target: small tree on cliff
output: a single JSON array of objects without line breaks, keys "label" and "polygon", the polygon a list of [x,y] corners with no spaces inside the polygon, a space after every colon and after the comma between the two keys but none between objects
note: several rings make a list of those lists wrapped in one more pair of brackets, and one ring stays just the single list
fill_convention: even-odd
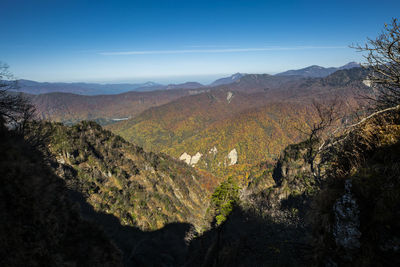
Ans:
[{"label": "small tree on cliff", "polygon": [[363,66],[371,71],[368,78],[376,89],[378,94],[373,100],[375,102],[376,108],[381,109],[398,105],[400,104],[400,25],[397,19],[393,18],[391,24],[386,24],[381,34],[375,39],[368,38],[367,42],[364,46],[359,45],[353,46],[357,51],[367,53],[364,56],[367,62]]},{"label": "small tree on cliff", "polygon": [[342,108],[343,104],[338,97],[334,97],[324,101],[314,99],[312,102],[312,106],[314,111],[316,115],[316,120],[310,125],[308,130],[302,131],[307,137],[305,144],[306,146],[306,151],[305,160],[310,166],[311,171],[315,177],[319,176],[319,172],[315,166],[315,160],[317,156],[319,151],[328,143],[331,138],[335,133],[335,128],[338,129],[339,121],[344,115]]}]

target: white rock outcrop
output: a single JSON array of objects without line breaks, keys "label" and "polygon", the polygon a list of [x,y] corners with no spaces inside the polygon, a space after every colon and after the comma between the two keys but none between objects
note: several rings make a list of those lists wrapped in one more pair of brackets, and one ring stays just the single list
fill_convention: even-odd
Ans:
[{"label": "white rock outcrop", "polygon": [[190,165],[191,161],[191,156],[185,152],[179,157],[181,158],[178,158],[186,163],[186,164]]},{"label": "white rock outcrop", "polygon": [[180,157],[179,159],[189,165],[193,166],[198,163],[202,155],[200,152],[197,152],[194,156],[190,156],[188,153],[184,152]]},{"label": "white rock outcrop", "polygon": [[65,161],[63,157],[59,157],[58,159],[57,157],[57,162],[61,164],[65,164]]},{"label": "white rock outcrop", "polygon": [[233,97],[233,93],[229,91],[227,94],[227,98],[226,98],[228,102],[228,105],[230,103]]},{"label": "white rock outcrop", "polygon": [[216,155],[218,151],[215,145],[214,147],[209,150],[209,154],[211,154]]},{"label": "white rock outcrop", "polygon": [[228,155],[228,158],[230,161],[228,165],[230,166],[235,164],[237,163],[238,155],[236,149],[234,149],[230,151]]},{"label": "white rock outcrop", "polygon": [[198,152],[193,156],[192,157],[190,162],[190,166],[191,164],[192,166],[198,163],[198,162],[202,156],[203,155],[199,152]]},{"label": "white rock outcrop", "polygon": [[370,80],[366,79],[367,80],[363,80],[363,84],[369,87],[371,87],[371,83],[372,84]]}]

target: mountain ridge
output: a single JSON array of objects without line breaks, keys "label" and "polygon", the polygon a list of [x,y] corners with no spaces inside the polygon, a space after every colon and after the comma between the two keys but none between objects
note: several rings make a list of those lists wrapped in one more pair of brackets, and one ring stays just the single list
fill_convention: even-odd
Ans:
[{"label": "mountain ridge", "polygon": [[210,84],[208,85],[212,87],[213,87],[221,85],[228,84],[232,83],[246,75],[248,74],[244,73],[238,73],[240,72],[233,74],[232,75],[228,77],[224,77],[216,80]]},{"label": "mountain ridge", "polygon": [[[246,75],[231,85],[223,85],[219,88],[195,95],[183,97],[160,106],[151,108],[128,120],[108,125],[106,128],[134,143],[141,145],[147,150],[161,151],[176,158],[180,158],[201,169],[210,171],[215,175],[224,175],[230,173],[229,169],[245,170],[250,162],[273,161],[278,155],[280,150],[290,143],[300,141],[301,131],[295,129],[308,129],[316,117],[312,110],[312,101],[308,96],[313,95],[316,100],[323,101],[336,98],[347,103],[344,109],[351,113],[354,107],[359,105],[358,95],[371,93],[371,89],[363,84],[363,80],[366,74],[360,67],[336,72],[325,78],[312,78],[290,79],[282,86],[279,82],[283,78],[269,75]],[[239,85],[243,83],[250,83],[254,91],[246,90]],[[235,162],[236,167],[231,167],[229,162]],[[273,85],[264,91],[266,84]],[[195,164],[191,161],[195,157]],[[242,90],[233,90],[237,88]]]},{"label": "mountain ridge", "polygon": [[[68,93],[53,93],[29,96],[37,109],[37,114],[39,118],[72,124],[82,120],[94,120],[103,125],[113,123],[116,121],[132,118],[149,108],[159,106],[181,98],[204,93],[213,92],[240,92],[248,94],[260,93],[261,99],[267,98],[278,101],[299,98],[305,98],[310,94],[314,93],[319,94],[332,86],[332,92],[342,87],[345,88],[352,86],[359,89],[365,87],[362,76],[366,74],[365,70],[358,68],[354,68],[347,70],[338,70],[348,83],[346,84],[338,80],[336,72],[324,78],[311,78],[296,76],[279,76],[264,74],[248,74],[238,79],[233,83],[220,85],[215,87],[203,87],[195,89],[175,89],[144,92],[130,92],[114,95],[105,95],[87,96]],[[353,81],[351,85],[349,81]]]},{"label": "mountain ridge", "polygon": [[[205,87],[215,87],[233,83],[239,80],[248,74],[239,72],[227,77],[220,78],[207,85],[192,81],[176,84],[172,84],[164,85],[150,81],[143,83],[110,83],[106,84],[96,83],[74,82],[70,83],[62,82],[39,82],[31,80],[21,79],[17,80],[18,87],[17,91],[30,94],[41,94],[57,92],[71,93],[83,95],[113,95],[133,91],[142,92],[160,90],[183,89],[197,89]],[[302,69],[294,70],[290,70],[280,73],[274,75],[278,76],[291,76],[314,77],[325,77],[337,70],[348,69],[361,66],[355,62],[350,62],[343,66],[336,68],[334,67],[326,68],[314,65]]]},{"label": "mountain ridge", "polygon": [[316,65],[309,66],[304,68],[292,70],[290,70],[276,74],[274,75],[281,76],[295,76],[310,77],[314,77],[314,78],[318,77],[320,78],[328,76],[338,70],[350,69],[353,68],[360,67],[360,64],[355,62],[351,62],[339,67],[329,67],[327,68]]}]

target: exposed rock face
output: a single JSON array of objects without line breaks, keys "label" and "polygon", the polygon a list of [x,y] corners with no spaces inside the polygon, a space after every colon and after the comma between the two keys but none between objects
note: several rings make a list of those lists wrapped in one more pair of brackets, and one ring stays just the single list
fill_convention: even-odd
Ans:
[{"label": "exposed rock face", "polygon": [[216,155],[218,151],[215,145],[214,147],[210,149],[209,154],[211,154]]},{"label": "exposed rock face", "polygon": [[369,87],[371,87],[371,81],[367,79],[365,80],[363,80],[363,84]]},{"label": "exposed rock face", "polygon": [[203,155],[199,152],[198,151],[195,155],[191,156],[185,152],[178,158],[183,161],[187,164],[193,166],[197,164],[202,156]]},{"label": "exposed rock face", "polygon": [[226,98],[228,102],[229,103],[230,103],[233,97],[233,93],[229,91],[227,94],[227,98]]},{"label": "exposed rock face", "polygon": [[57,157],[56,159],[58,163],[63,164],[65,164],[65,161],[63,157],[62,158],[62,154],[61,157]]},{"label": "exposed rock face", "polygon": [[180,157],[179,159],[183,161],[187,164],[189,165],[191,161],[191,156],[185,152],[180,156]]},{"label": "exposed rock face", "polygon": [[228,155],[228,158],[230,161],[228,165],[230,166],[235,164],[237,163],[238,155],[236,149],[234,149],[230,151]]},{"label": "exposed rock face", "polygon": [[198,152],[193,156],[192,157],[190,162],[190,166],[191,164],[192,166],[198,163],[198,162],[202,156],[203,155],[199,152]]},{"label": "exposed rock face", "polygon": [[352,185],[351,180],[346,180],[345,185],[345,194],[341,198],[337,200],[333,207],[335,219],[335,224],[333,230],[333,234],[335,238],[336,244],[346,249],[354,250],[360,247],[360,243],[359,239],[362,233],[359,230],[360,224],[359,215],[360,211],[355,199],[353,197],[351,193],[351,187]]}]

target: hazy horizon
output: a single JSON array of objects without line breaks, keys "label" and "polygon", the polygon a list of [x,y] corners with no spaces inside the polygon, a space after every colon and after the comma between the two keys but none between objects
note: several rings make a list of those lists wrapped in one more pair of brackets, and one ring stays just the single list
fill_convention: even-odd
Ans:
[{"label": "hazy horizon", "polygon": [[[163,76],[153,76],[137,78],[130,78],[110,80],[92,79],[94,80],[73,80],[69,81],[59,80],[32,80],[36,82],[62,83],[85,83],[108,84],[138,84],[142,83],[151,82],[157,83],[165,85],[171,84],[175,84],[189,82],[196,82],[200,83],[204,85],[208,85],[216,80],[221,78],[225,78],[233,75],[237,73],[246,74],[265,74],[274,75],[286,71],[293,69],[286,69],[281,71],[270,73],[263,72],[257,73],[248,73],[240,72],[228,73],[224,73],[205,75],[185,75]],[[349,63],[348,61],[346,64],[335,66],[320,66],[326,68],[335,67],[337,68]],[[30,80],[32,79],[27,79],[18,77],[14,77],[15,79],[24,80]],[[316,64],[300,67],[297,69],[302,69]]]}]

